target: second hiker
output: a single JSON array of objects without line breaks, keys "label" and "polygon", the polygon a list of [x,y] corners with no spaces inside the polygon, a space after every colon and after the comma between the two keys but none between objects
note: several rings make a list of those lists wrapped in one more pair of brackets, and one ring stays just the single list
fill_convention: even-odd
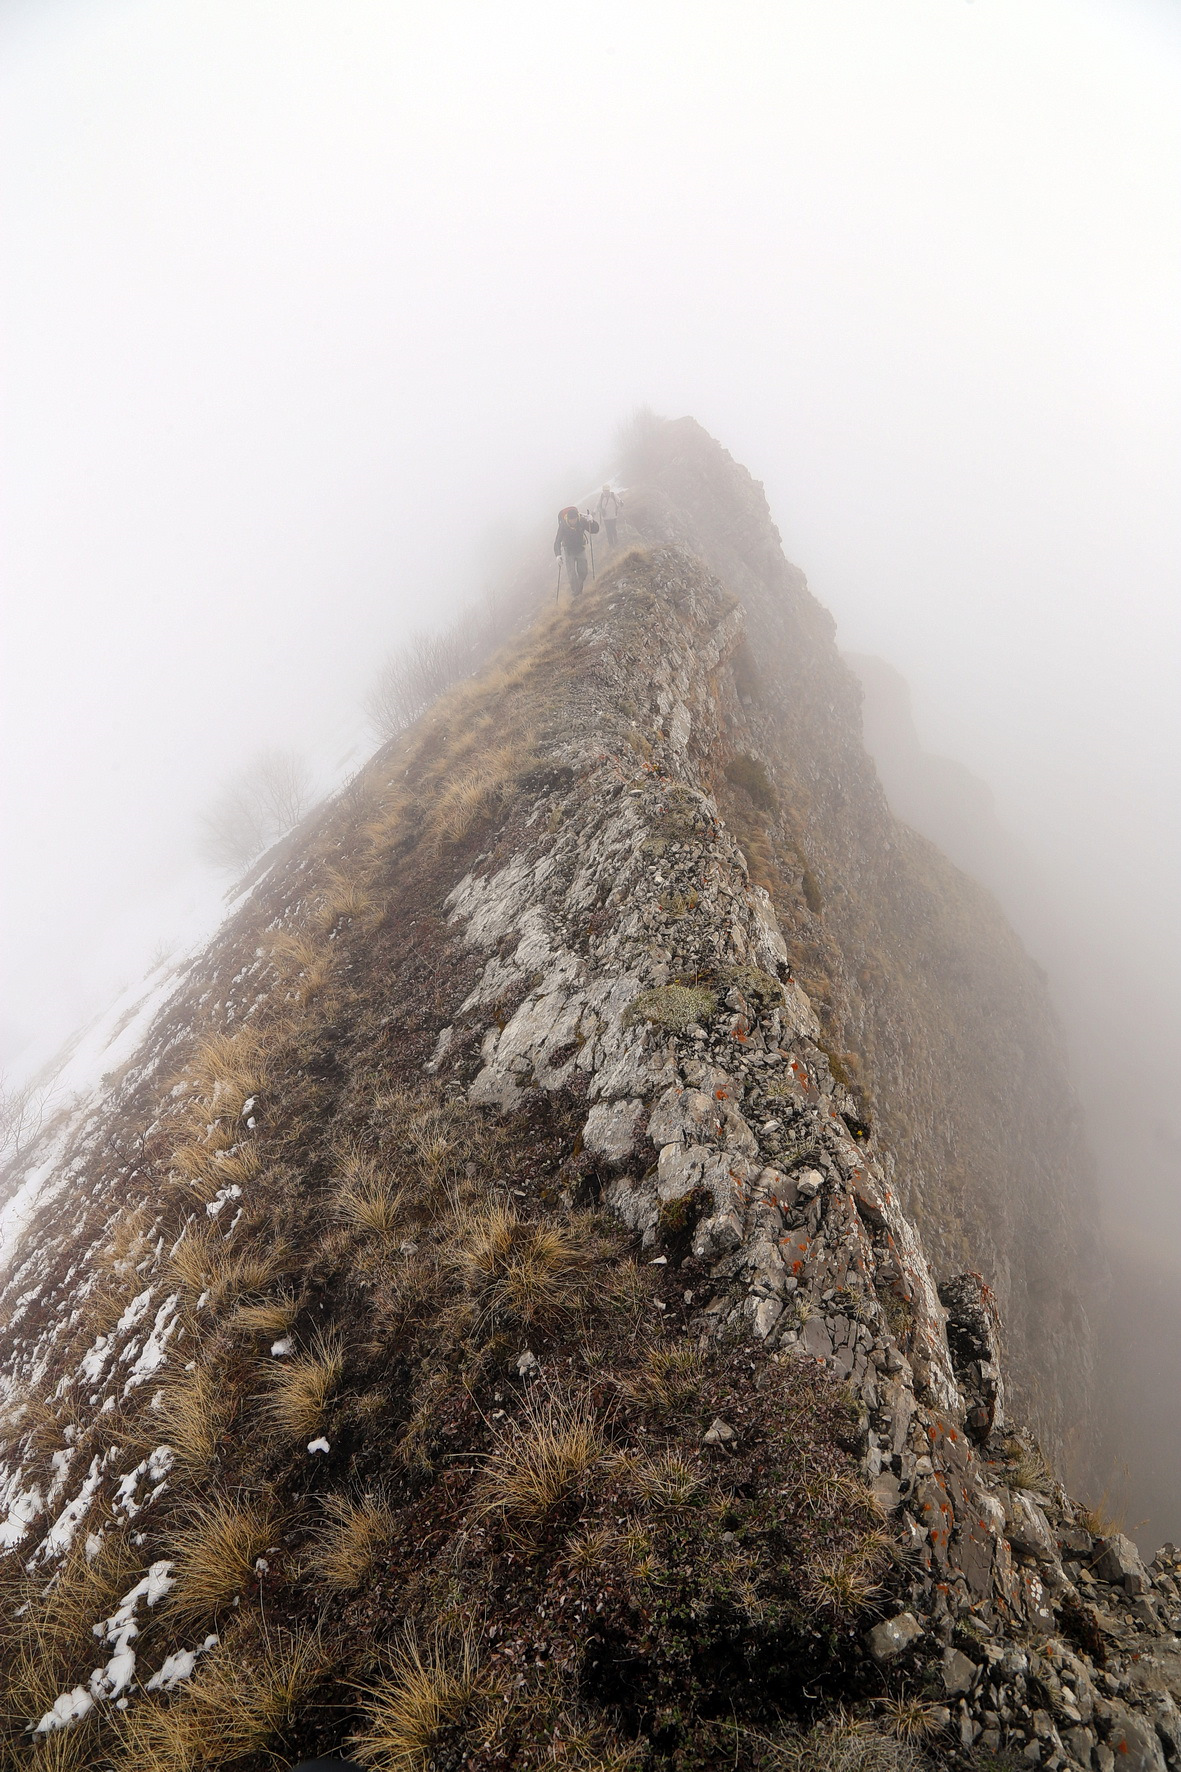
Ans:
[{"label": "second hiker", "polygon": [[577,595],[585,583],[588,575],[586,552],[586,536],[599,532],[599,523],[588,515],[584,515],[573,505],[560,511],[557,533],[554,544],[554,555],[561,554],[565,566],[570,595]]},{"label": "second hiker", "polygon": [[622,508],[622,498],[610,485],[604,484],[598,502],[598,510],[599,520],[605,527],[608,545],[613,548],[617,545],[617,526]]}]

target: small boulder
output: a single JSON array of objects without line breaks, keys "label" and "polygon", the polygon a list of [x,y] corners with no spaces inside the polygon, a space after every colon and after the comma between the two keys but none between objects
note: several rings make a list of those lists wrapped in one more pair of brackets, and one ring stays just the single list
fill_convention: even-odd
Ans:
[{"label": "small boulder", "polygon": [[889,1661],[905,1651],[923,1632],[923,1628],[913,1614],[904,1612],[891,1619],[880,1622],[868,1632],[865,1639],[870,1652],[879,1665]]},{"label": "small boulder", "polygon": [[715,1417],[703,1437],[703,1444],[712,1446],[721,1445],[731,1442],[736,1438],[735,1430],[731,1427],[720,1417]]},{"label": "small boulder", "polygon": [[977,1665],[966,1655],[954,1647],[950,1647],[945,1650],[942,1660],[942,1675],[944,1691],[949,1698],[963,1696],[970,1692],[977,1676]]},{"label": "small boulder", "polygon": [[1134,1594],[1147,1592],[1150,1584],[1136,1545],[1125,1534],[1116,1532],[1105,1540],[1103,1551],[1094,1565],[1094,1573],[1098,1579],[1114,1585],[1122,1585],[1127,1592]]}]

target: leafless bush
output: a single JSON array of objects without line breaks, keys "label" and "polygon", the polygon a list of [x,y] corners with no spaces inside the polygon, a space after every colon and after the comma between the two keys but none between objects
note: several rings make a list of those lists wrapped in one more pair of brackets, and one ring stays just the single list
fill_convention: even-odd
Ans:
[{"label": "leafless bush", "polygon": [[282,751],[270,751],[263,753],[224,789],[216,801],[201,815],[202,854],[217,865],[239,872],[299,822],[309,805],[312,783],[307,766],[298,755]]},{"label": "leafless bush", "polygon": [[41,1131],[45,1114],[44,1093],[32,1083],[19,1086],[9,1086],[5,1078],[0,1077],[0,1170],[19,1162]]},{"label": "leafless bush", "polygon": [[415,720],[442,693],[470,669],[472,664],[470,649],[459,623],[439,633],[419,632],[411,636],[400,650],[390,655],[373,686],[367,701],[367,711],[372,722],[384,738],[392,738]]}]

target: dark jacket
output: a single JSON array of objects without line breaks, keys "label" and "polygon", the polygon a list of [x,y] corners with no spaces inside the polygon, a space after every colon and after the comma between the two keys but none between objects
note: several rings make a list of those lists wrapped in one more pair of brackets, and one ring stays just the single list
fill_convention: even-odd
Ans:
[{"label": "dark jacket", "polygon": [[570,553],[584,553],[586,546],[585,535],[599,533],[599,523],[593,519],[580,514],[576,524],[571,525],[560,519],[553,549],[555,556],[564,550]]}]

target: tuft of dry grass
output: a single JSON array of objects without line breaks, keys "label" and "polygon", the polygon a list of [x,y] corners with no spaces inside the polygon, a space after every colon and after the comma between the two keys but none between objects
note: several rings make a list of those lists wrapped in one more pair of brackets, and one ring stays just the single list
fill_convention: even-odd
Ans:
[{"label": "tuft of dry grass", "polygon": [[605,1456],[606,1448],[588,1402],[550,1398],[529,1402],[519,1418],[503,1433],[487,1461],[477,1490],[482,1513],[498,1513],[512,1522],[535,1524],[548,1516],[576,1490]]},{"label": "tuft of dry grass", "polygon": [[276,1298],[238,1305],[229,1320],[229,1327],[236,1330],[279,1338],[290,1330],[298,1314],[298,1302],[291,1292],[283,1292]]},{"label": "tuft of dry grass", "polygon": [[224,1378],[208,1367],[198,1366],[195,1370],[177,1375],[166,1382],[159,1401],[155,1418],[178,1461],[192,1474],[208,1469],[214,1462],[232,1423],[236,1405],[234,1394],[227,1389]]},{"label": "tuft of dry grass", "polygon": [[884,1534],[874,1531],[865,1534],[851,1550],[839,1556],[819,1560],[811,1568],[809,1582],[809,1597],[818,1610],[834,1617],[847,1617],[865,1609],[881,1591],[879,1575],[890,1548],[890,1541]]},{"label": "tuft of dry grass", "polygon": [[510,1208],[499,1204],[472,1219],[453,1259],[466,1291],[487,1322],[529,1324],[572,1308],[581,1300],[584,1279],[596,1244],[586,1224],[577,1220],[565,1224],[531,1223],[522,1219]]},{"label": "tuft of dry grass", "polygon": [[339,1387],[344,1371],[344,1353],[339,1341],[329,1335],[317,1333],[308,1352],[288,1359],[269,1373],[270,1391],[267,1401],[268,1413],[281,1432],[292,1441],[314,1437],[320,1432],[328,1405]]},{"label": "tuft of dry grass", "polygon": [[436,851],[462,842],[476,826],[492,816],[504,803],[512,784],[526,768],[532,749],[524,743],[511,743],[493,749],[449,782],[437,799],[432,813],[431,834]]},{"label": "tuft of dry grass", "polygon": [[435,1763],[435,1753],[446,1732],[458,1725],[477,1692],[477,1662],[472,1639],[466,1635],[454,1644],[438,1638],[425,1648],[416,1639],[408,1637],[388,1673],[371,1689],[364,1703],[365,1724],[352,1739],[349,1746],[363,1765],[379,1768],[381,1772],[424,1772]]},{"label": "tuft of dry grass", "polygon": [[221,1312],[254,1294],[266,1291],[288,1266],[290,1251],[284,1243],[277,1241],[261,1247],[234,1252],[217,1233],[194,1221],[173,1250],[169,1263],[174,1281],[186,1292],[199,1299],[203,1294],[205,1306],[212,1311]]},{"label": "tuft of dry grass", "polygon": [[315,1540],[310,1561],[321,1581],[333,1592],[349,1592],[359,1587],[370,1574],[377,1560],[392,1538],[396,1519],[388,1503],[379,1495],[369,1495],[358,1501],[337,1495],[324,1498],[326,1524]]},{"label": "tuft of dry grass", "polygon": [[882,1699],[880,1706],[882,1719],[889,1732],[902,1742],[920,1745],[930,1740],[940,1732],[943,1726],[939,1713],[941,1707],[913,1696]]},{"label": "tuft of dry grass", "polygon": [[366,916],[373,906],[372,895],[363,880],[356,876],[347,874],[333,866],[326,871],[327,885],[315,913],[315,921],[322,930],[331,931],[343,920],[353,920]]},{"label": "tuft of dry grass", "polygon": [[805,1734],[791,1734],[769,1744],[775,1752],[777,1763],[787,1772],[920,1772],[925,1763],[917,1749],[893,1735],[881,1731],[870,1721],[854,1717],[839,1709],[834,1714]]},{"label": "tuft of dry grass", "polygon": [[293,988],[295,997],[301,1005],[309,1006],[324,993],[331,975],[333,956],[330,948],[305,934],[293,931],[280,931],[271,935],[268,946],[271,956],[281,975]]},{"label": "tuft of dry grass", "polygon": [[175,1699],[160,1703],[141,1696],[120,1722],[119,1772],[191,1772],[233,1764],[246,1757],[265,1754],[269,1764],[289,1764],[290,1754],[283,1751],[308,1695],[325,1673],[328,1657],[318,1633],[279,1632],[254,1643],[244,1643],[239,1631],[204,1657],[195,1676]]},{"label": "tuft of dry grass", "polygon": [[193,1504],[184,1526],[175,1535],[171,1551],[176,1586],[168,1599],[169,1610],[191,1625],[205,1622],[228,1607],[255,1581],[255,1563],[275,1541],[279,1521],[269,1497],[237,1501],[218,1495],[203,1504]]},{"label": "tuft of dry grass", "polygon": [[681,1342],[670,1346],[659,1345],[649,1349],[636,1375],[628,1384],[628,1391],[641,1403],[669,1412],[681,1412],[693,1404],[699,1396],[704,1378],[705,1365],[700,1350],[688,1343]]},{"label": "tuft of dry grass", "polygon": [[260,1037],[252,1031],[243,1030],[233,1034],[213,1034],[204,1041],[187,1067],[187,1079],[218,1114],[238,1119],[247,1100],[261,1092],[266,1082],[265,1055]]},{"label": "tuft of dry grass", "polygon": [[339,1164],[340,1176],[334,1199],[334,1209],[338,1218],[356,1232],[388,1240],[396,1234],[401,1219],[405,1190],[394,1185],[382,1171],[374,1159],[361,1151],[353,1149],[345,1153]]},{"label": "tuft of dry grass", "polygon": [[678,1512],[692,1506],[699,1500],[703,1485],[702,1474],[692,1461],[674,1450],[652,1458],[630,1459],[627,1464],[629,1486],[647,1507],[666,1512]]}]

